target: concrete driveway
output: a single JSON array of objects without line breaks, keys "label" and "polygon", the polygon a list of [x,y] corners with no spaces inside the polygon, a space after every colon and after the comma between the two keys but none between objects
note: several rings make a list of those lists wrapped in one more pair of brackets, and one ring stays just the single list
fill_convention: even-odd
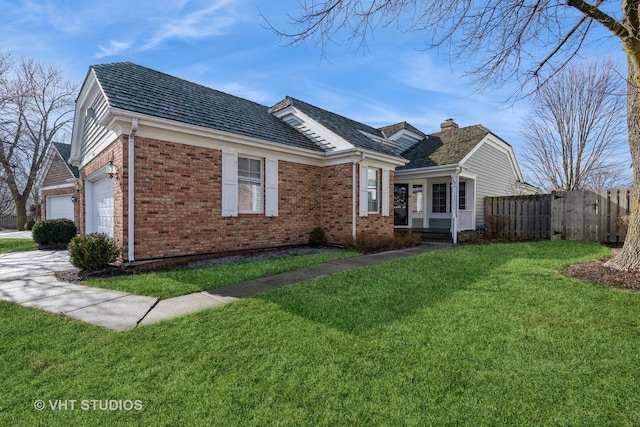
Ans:
[{"label": "concrete driveway", "polygon": [[74,268],[69,261],[69,253],[65,250],[38,250],[32,251],[0,254],[0,300],[19,304],[63,315],[106,328],[120,331],[135,328],[158,300],[155,298],[61,282],[56,279],[55,272],[68,270]]},{"label": "concrete driveway", "polygon": [[111,330],[122,331],[132,329],[142,324],[148,324],[237,300],[233,297],[211,295],[205,291],[161,301],[157,298],[57,281],[55,271],[63,271],[75,268],[70,264],[68,250],[38,250],[33,251],[0,254],[0,300],[59,314]]},{"label": "concrete driveway", "polygon": [[65,250],[38,250],[34,251],[18,252],[6,254],[0,254],[0,282],[4,282],[31,276],[48,275],[53,275],[53,272],[69,270],[74,268],[69,261],[69,253]]}]

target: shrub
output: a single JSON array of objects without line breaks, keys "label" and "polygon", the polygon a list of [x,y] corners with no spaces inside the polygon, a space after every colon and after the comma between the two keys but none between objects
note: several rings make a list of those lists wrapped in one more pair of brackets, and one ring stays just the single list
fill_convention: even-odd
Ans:
[{"label": "shrub", "polygon": [[505,237],[507,228],[510,218],[508,215],[487,215],[485,218],[485,238],[492,239],[500,239]]},{"label": "shrub", "polygon": [[420,234],[409,232],[398,232],[391,236],[380,235],[372,232],[362,232],[357,234],[355,240],[351,235],[347,236],[343,239],[343,243],[346,248],[356,250],[363,253],[404,248],[416,246],[421,244]]},{"label": "shrub", "polygon": [[120,248],[116,240],[103,233],[94,233],[83,236],[77,236],[72,239],[68,247],[71,265],[86,271],[96,271],[104,269],[111,263],[117,260],[120,254]]},{"label": "shrub", "polygon": [[32,230],[36,222],[35,219],[32,218],[28,220],[27,221],[25,224],[25,229],[28,230]]},{"label": "shrub", "polygon": [[323,228],[318,226],[313,229],[310,234],[308,244],[312,247],[320,247],[326,245],[327,239],[325,231]]},{"label": "shrub", "polygon": [[77,228],[73,221],[66,219],[55,219],[36,222],[32,229],[33,239],[39,246],[67,246],[71,239],[77,235]]}]

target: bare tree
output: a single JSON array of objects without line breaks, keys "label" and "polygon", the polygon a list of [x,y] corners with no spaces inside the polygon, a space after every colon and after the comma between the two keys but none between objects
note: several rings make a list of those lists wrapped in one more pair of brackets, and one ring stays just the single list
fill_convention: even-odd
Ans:
[{"label": "bare tree", "polygon": [[508,82],[519,82],[514,97],[526,94],[541,86],[575,57],[587,42],[600,43],[606,37],[613,37],[619,41],[628,61],[627,93],[627,123],[634,178],[634,200],[624,247],[608,264],[615,268],[624,269],[640,268],[640,9],[640,0],[621,0],[618,8],[603,0],[595,0],[593,4],[583,0],[509,0],[490,2],[462,0],[301,0],[299,14],[290,17],[294,31],[283,31],[270,26],[278,34],[291,43],[311,41],[321,44],[324,51],[327,42],[341,39],[366,49],[368,39],[378,26],[394,27],[401,31],[419,32],[425,36],[425,47],[444,46],[457,58],[471,65],[468,71],[481,87],[501,86]]},{"label": "bare tree", "polygon": [[530,112],[523,124],[523,134],[526,145],[525,157],[534,176],[535,184],[548,190],[575,190],[619,184],[621,176],[621,165],[615,161],[616,153],[625,142],[623,83],[611,60],[593,60],[586,62],[576,62],[561,70],[533,95]]},{"label": "bare tree", "polygon": [[71,121],[76,89],[71,83],[63,78],[62,73],[58,68],[39,63],[29,59],[23,59],[14,63],[7,55],[0,60],[4,67],[0,69],[0,166],[3,171],[4,178],[15,204],[18,228],[22,230],[27,220],[27,206],[38,172],[42,165],[49,147],[54,140]]}]

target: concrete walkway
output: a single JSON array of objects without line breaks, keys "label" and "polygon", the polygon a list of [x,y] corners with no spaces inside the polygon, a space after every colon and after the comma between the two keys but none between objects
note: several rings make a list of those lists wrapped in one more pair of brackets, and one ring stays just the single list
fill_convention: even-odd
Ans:
[{"label": "concrete walkway", "polygon": [[216,306],[311,279],[406,257],[452,246],[451,245],[425,245],[413,248],[337,260],[332,262],[291,272],[279,274],[222,288],[161,300],[151,297],[60,282],[55,277],[55,272],[72,269],[67,251],[31,251],[0,255],[0,300],[11,302],[59,314],[112,330],[122,331]]}]

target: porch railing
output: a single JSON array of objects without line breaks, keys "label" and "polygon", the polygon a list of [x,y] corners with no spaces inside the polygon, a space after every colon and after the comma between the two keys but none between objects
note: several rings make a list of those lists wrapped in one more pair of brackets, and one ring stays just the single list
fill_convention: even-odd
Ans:
[{"label": "porch railing", "polygon": [[473,211],[469,210],[459,210],[458,213],[458,220],[457,227],[458,231],[469,230],[475,230],[475,223],[474,218]]}]

